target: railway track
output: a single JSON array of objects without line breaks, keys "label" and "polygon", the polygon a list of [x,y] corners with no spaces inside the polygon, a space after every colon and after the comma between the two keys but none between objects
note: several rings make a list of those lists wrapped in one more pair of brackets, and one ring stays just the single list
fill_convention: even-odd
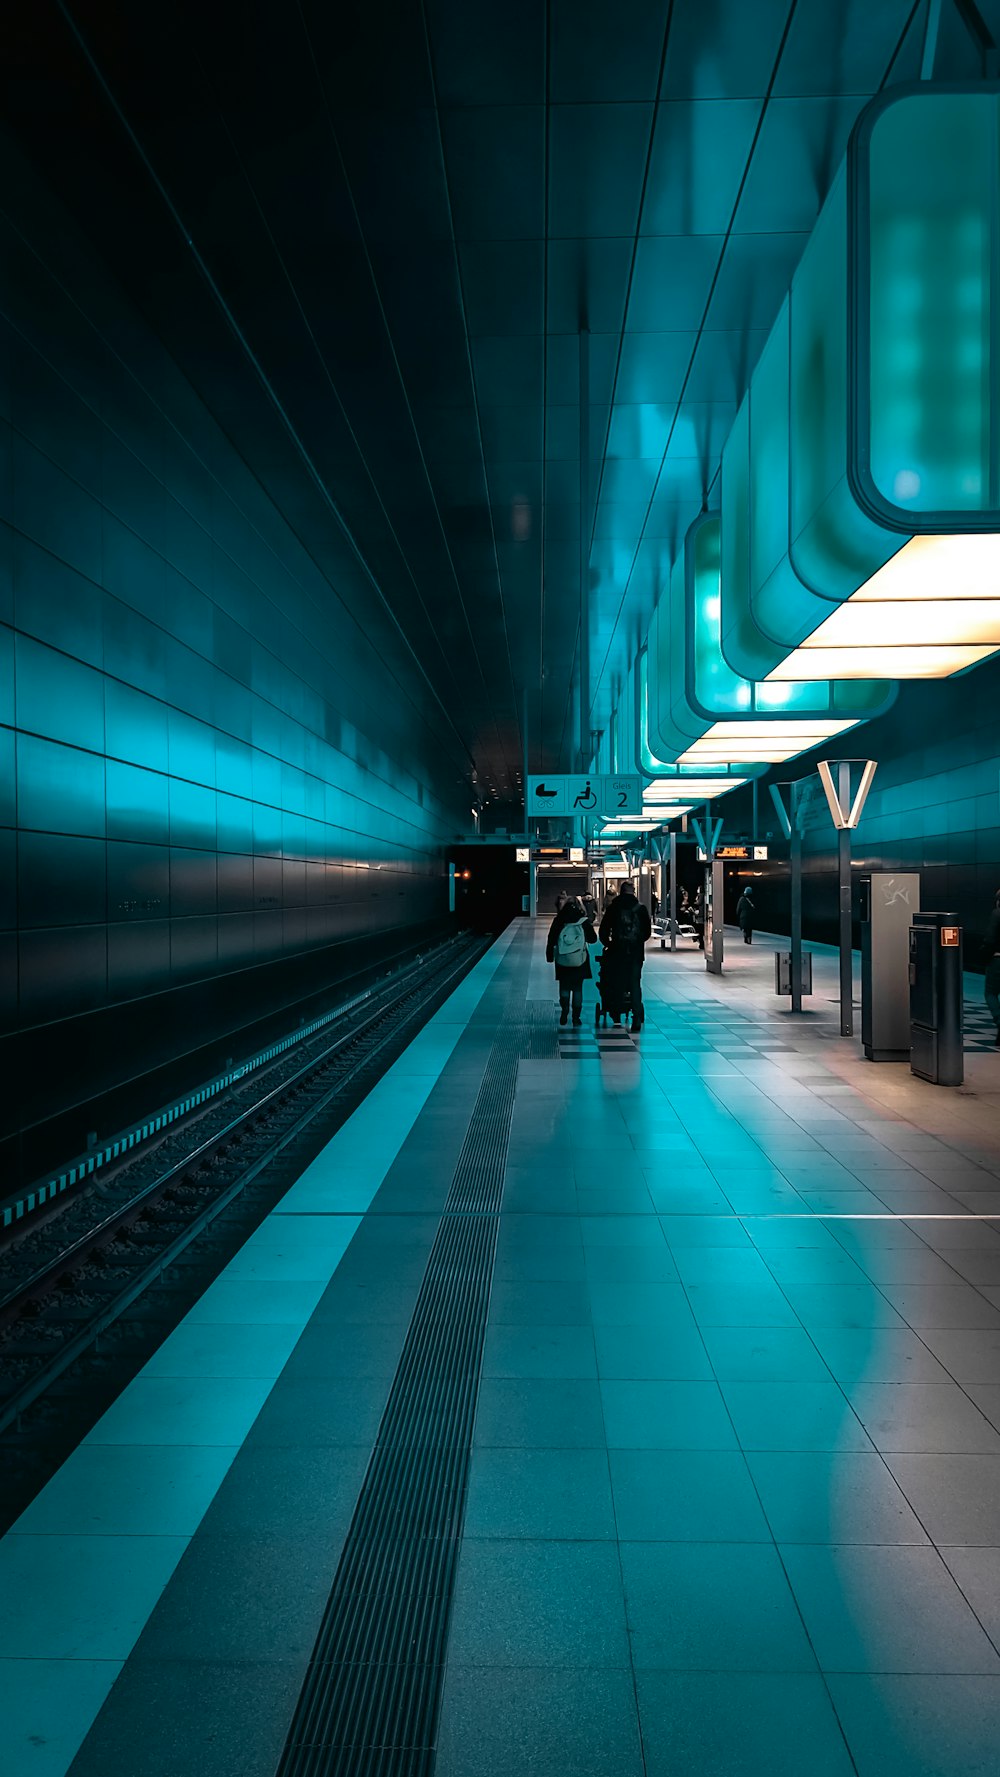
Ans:
[{"label": "railway track", "polygon": [[150,1144],[85,1184],[25,1227],[18,1225],[0,1248],[0,1445],[13,1490],[5,1486],[0,1521],[25,1502],[58,1458],[72,1421],[93,1420],[280,1197],[422,1023],[483,952],[483,942],[458,938],[401,971],[317,1035],[304,1040]]}]

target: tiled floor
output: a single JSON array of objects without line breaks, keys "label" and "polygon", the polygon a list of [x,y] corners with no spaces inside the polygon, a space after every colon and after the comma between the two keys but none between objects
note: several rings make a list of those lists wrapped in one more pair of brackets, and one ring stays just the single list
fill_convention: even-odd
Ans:
[{"label": "tiled floor", "polygon": [[[903,1066],[871,1066],[838,1033],[835,957],[817,956],[815,1009],[794,1021],[774,995],[771,949],[731,946],[724,978],[707,977],[700,955],[650,953],[645,975],[647,1022],[641,1036],[593,1030],[591,999],[579,1030],[558,1033],[557,1057],[522,1062],[442,1718],[438,1773],[684,1773],[686,1777],[862,1773],[860,1777],[958,1777],[1000,1768],[1000,1484],[1000,1219],[1000,1156],[1000,1056],[967,1054],[967,1087],[957,1094],[918,1083]],[[540,1007],[553,999],[549,973],[538,962],[529,989]]]},{"label": "tiled floor", "polygon": [[[774,994],[771,947],[731,945],[724,977],[707,977],[700,954],[649,952],[644,1033],[594,1030],[592,988],[580,1030],[559,1031],[542,926],[513,936],[534,949],[519,1070],[439,1731],[437,1777],[987,1777],[1000,1765],[1000,1054],[970,1051],[963,1090],[934,1089],[896,1065],[870,1066],[838,1032],[835,957],[818,953],[813,1008],[794,1020]],[[486,1060],[514,949],[458,996],[247,1247],[0,1548],[2,1580],[23,1602],[0,1623],[0,1664],[12,1695],[13,1777],[179,1776],[272,1777]]]}]

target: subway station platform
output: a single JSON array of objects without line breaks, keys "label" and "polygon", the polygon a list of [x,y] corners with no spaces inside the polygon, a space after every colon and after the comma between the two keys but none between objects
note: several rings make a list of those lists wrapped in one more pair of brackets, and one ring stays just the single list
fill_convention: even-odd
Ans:
[{"label": "subway station platform", "polygon": [[594,1031],[592,986],[580,1030],[559,1031],[543,922],[506,931],[0,1544],[0,1666],[5,1777],[266,1777],[294,1772],[434,1772],[444,1777],[963,1777],[996,1771],[1000,1723],[1000,1057],[974,1042],[963,1090],[934,1089],[899,1066],[869,1066],[838,1032],[834,959],[817,956],[813,1009],[794,1020],[774,996],[771,949],[730,942],[725,976],[708,977],[700,954],[648,952],[644,1032]]}]

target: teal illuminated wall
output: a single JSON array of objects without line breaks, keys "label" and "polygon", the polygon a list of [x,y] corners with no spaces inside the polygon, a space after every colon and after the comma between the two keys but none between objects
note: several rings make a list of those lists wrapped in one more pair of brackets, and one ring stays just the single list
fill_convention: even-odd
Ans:
[{"label": "teal illuminated wall", "polygon": [[434,782],[456,785],[416,699],[380,659],[378,623],[357,624],[157,343],[82,257],[69,294],[15,230],[0,221],[0,1069],[5,1082],[6,1134],[213,1039],[281,1006],[398,947],[447,910],[442,845],[459,827],[464,807],[434,794]]}]

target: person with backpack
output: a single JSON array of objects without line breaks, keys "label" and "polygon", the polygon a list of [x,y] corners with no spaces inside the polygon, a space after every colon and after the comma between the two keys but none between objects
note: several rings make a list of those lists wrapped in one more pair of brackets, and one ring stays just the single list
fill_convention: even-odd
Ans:
[{"label": "person with backpack", "polygon": [[652,928],[649,910],[637,900],[634,883],[627,879],[622,882],[618,896],[601,921],[599,936],[601,944],[606,947],[614,969],[620,970],[623,984],[627,986],[632,1005],[632,1031],[639,1031],[644,1018],[641,983],[645,944],[651,936]]},{"label": "person with backpack", "polygon": [[737,905],[737,920],[743,936],[744,943],[750,945],[752,941],[756,910],[752,895],[752,888],[748,885],[742,892]]},{"label": "person with backpack", "polygon": [[581,1025],[583,983],[592,973],[588,945],[596,943],[596,934],[580,901],[570,896],[557,913],[549,931],[546,949],[546,960],[554,963],[560,1002],[560,1026],[568,1023],[571,1003],[574,1027]]}]

